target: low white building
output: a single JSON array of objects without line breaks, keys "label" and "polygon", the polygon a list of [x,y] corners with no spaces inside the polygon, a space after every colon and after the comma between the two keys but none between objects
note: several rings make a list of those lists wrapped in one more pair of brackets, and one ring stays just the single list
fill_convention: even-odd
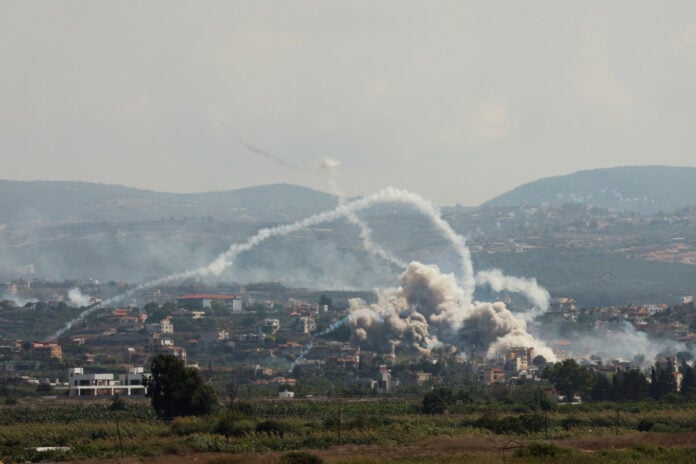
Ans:
[{"label": "low white building", "polygon": [[68,396],[112,396],[117,394],[129,396],[136,395],[143,395],[147,393],[147,389],[145,385],[147,379],[150,375],[145,373],[143,367],[130,367],[127,374],[119,374],[117,379],[114,373],[104,373],[84,374],[84,368],[77,368],[70,368],[68,371]]}]

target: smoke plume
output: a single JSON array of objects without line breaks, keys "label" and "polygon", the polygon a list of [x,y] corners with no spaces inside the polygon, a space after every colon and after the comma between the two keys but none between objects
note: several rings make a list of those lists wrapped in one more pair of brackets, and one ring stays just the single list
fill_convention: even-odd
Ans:
[{"label": "smoke plume", "polygon": [[494,270],[482,271],[476,274],[476,285],[481,286],[488,285],[494,292],[508,291],[523,294],[534,307],[530,310],[520,314],[520,317],[529,322],[547,311],[549,306],[550,296],[547,290],[539,286],[535,278],[529,279],[518,277],[504,275],[502,271],[495,269]]},{"label": "smoke plume", "polygon": [[453,347],[465,352],[473,348],[489,357],[499,356],[508,348],[520,346],[535,348],[535,353],[543,355],[547,360],[555,359],[553,352],[542,342],[527,332],[525,322],[519,319],[501,303],[472,302],[466,291],[460,287],[452,274],[443,274],[437,266],[412,262],[400,277],[400,287],[377,291],[378,302],[369,305],[359,298],[350,301],[350,324],[354,338],[357,342],[381,349],[412,348],[426,354],[436,347]]},{"label": "smoke plume", "polygon": [[68,298],[71,306],[76,307],[82,307],[90,305],[91,301],[91,297],[89,295],[85,295],[81,292],[79,288],[76,287],[69,290],[68,294]]},{"label": "smoke plume", "polygon": [[289,224],[259,230],[256,234],[242,242],[233,244],[208,265],[149,281],[105,301],[100,305],[95,305],[81,313],[52,336],[56,338],[68,331],[74,325],[102,307],[107,307],[145,290],[184,279],[211,276],[218,276],[227,268],[233,266],[238,255],[252,249],[270,238],[282,236],[320,224],[333,221],[354,214],[358,211],[380,204],[392,202],[409,205],[428,218],[444,238],[450,242],[461,260],[462,285],[461,290],[466,300],[471,300],[475,287],[474,271],[469,250],[466,246],[464,238],[457,234],[441,216],[440,212],[433,204],[416,194],[403,190],[387,187],[367,197],[340,204],[332,210],[316,214],[305,219]]}]

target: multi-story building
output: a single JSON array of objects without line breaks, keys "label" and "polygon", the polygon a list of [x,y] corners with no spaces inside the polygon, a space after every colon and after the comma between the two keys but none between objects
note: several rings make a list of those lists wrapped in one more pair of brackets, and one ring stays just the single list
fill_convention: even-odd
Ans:
[{"label": "multi-story building", "polygon": [[44,354],[51,358],[55,358],[62,361],[62,349],[60,345],[54,342],[47,342],[35,341],[33,344],[33,350],[39,354]]},{"label": "multi-story building", "polygon": [[85,374],[83,368],[78,367],[68,369],[68,396],[112,396],[118,394],[130,396],[135,395],[145,395],[147,392],[146,380],[150,375],[145,373],[143,367],[130,367],[127,374],[119,374],[118,378],[112,373],[103,373]]}]

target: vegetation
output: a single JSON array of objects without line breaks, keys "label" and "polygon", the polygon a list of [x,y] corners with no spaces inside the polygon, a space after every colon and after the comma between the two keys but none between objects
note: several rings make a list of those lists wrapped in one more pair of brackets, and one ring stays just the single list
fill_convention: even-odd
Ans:
[{"label": "vegetation", "polygon": [[152,407],[160,418],[171,420],[175,417],[195,415],[205,415],[211,412],[216,402],[216,395],[212,388],[205,383],[197,370],[185,366],[184,362],[172,355],[157,354],[153,359],[151,369],[152,375],[147,384],[148,389],[147,395],[152,399]]},{"label": "vegetation", "polygon": [[[593,452],[591,462],[649,462],[650,452],[670,456],[672,463],[690,461],[695,451],[689,448],[696,426],[696,403],[685,402],[677,404],[650,400],[633,403],[595,403],[546,408],[537,390],[524,388],[514,392],[521,402],[471,402],[461,390],[441,391],[441,395],[449,398],[448,414],[422,414],[422,398],[324,401],[312,400],[235,402],[231,410],[230,433],[225,429],[226,407],[215,410],[208,416],[178,417],[169,424],[159,420],[147,402],[127,399],[94,401],[72,400],[0,406],[0,460],[6,463],[108,458],[123,455],[141,457],[202,452],[237,453],[252,457],[259,453],[275,452],[277,457],[263,462],[277,462],[281,459],[299,459],[291,462],[311,462],[340,443],[353,447],[351,454],[360,455],[360,445],[385,446],[385,450],[408,446],[410,461],[384,459],[379,462],[455,462],[444,453],[426,458],[427,446],[413,457],[414,443],[473,442],[480,440],[490,448],[486,455],[473,455],[471,462],[501,462],[497,459],[513,454],[525,462],[579,462],[588,456],[577,449],[587,446],[587,441],[619,437],[610,445],[618,450]],[[501,455],[498,449],[511,439],[525,447]],[[36,452],[38,446],[69,447],[64,451]],[[351,459],[344,457],[342,462],[377,462]],[[248,457],[239,462],[257,462]],[[576,442],[577,437],[585,437],[583,442]]]}]

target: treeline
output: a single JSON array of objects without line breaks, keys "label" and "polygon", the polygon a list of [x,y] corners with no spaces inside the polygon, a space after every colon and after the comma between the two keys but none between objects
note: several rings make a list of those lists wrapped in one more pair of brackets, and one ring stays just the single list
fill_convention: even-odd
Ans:
[{"label": "treeline", "polygon": [[637,368],[625,370],[620,370],[610,375],[595,372],[590,368],[580,365],[573,359],[569,359],[547,366],[542,372],[542,377],[550,381],[558,393],[564,396],[565,401],[570,402],[576,399],[582,399],[586,401],[641,401],[649,399],[658,400],[669,399],[675,401],[685,398],[691,400],[696,398],[696,370],[684,360],[677,368],[670,358],[653,364],[650,370],[649,378]]}]

